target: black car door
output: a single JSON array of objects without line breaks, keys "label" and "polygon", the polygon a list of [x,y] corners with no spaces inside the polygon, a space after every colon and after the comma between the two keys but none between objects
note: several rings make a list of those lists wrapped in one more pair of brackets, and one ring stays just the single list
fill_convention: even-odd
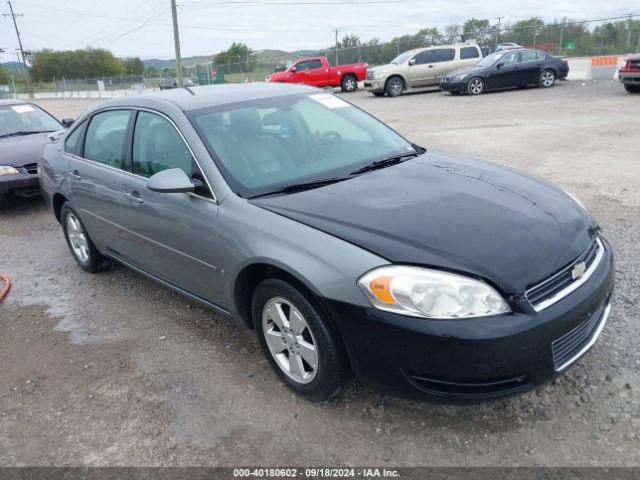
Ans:
[{"label": "black car door", "polygon": [[520,52],[514,52],[505,55],[502,59],[497,62],[491,75],[487,79],[487,86],[489,89],[510,87],[511,86],[517,86],[521,80],[521,72],[519,68],[519,64]]},{"label": "black car door", "polygon": [[544,54],[533,50],[525,50],[520,52],[521,57],[520,62],[520,68],[523,82],[522,85],[537,84],[539,77],[544,65]]}]

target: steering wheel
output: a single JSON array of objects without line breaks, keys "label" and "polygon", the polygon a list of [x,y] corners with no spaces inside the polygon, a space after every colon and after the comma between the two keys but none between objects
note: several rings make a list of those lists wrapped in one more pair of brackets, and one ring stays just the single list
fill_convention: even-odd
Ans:
[{"label": "steering wheel", "polygon": [[[319,160],[318,155],[324,153],[328,150],[332,150],[342,143],[343,138],[339,132],[330,130],[321,134],[313,140],[308,149],[308,155],[312,162]],[[320,147],[325,147],[321,149]]]}]

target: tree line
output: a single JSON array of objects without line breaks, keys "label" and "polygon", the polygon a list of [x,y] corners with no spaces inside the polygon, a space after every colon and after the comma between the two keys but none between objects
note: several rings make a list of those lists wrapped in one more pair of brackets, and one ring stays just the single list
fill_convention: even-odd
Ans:
[{"label": "tree line", "polygon": [[145,70],[143,62],[140,58],[127,58],[123,59],[115,57],[109,50],[88,48],[84,49],[61,51],[56,51],[47,49],[36,52],[33,58],[33,65],[30,69],[30,76],[35,81],[48,82],[55,79],[60,80],[64,78],[83,78],[106,77],[126,75],[142,75]]}]

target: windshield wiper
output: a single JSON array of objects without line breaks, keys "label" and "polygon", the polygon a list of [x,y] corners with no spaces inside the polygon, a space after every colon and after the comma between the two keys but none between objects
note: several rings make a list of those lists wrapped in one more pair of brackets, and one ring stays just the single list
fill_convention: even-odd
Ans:
[{"label": "windshield wiper", "polygon": [[415,157],[421,154],[417,152],[406,153],[390,156],[373,162],[352,172],[351,171],[351,175],[357,175],[361,174],[378,169],[397,164],[414,157]]},{"label": "windshield wiper", "polygon": [[250,197],[252,199],[277,194],[282,194],[293,193],[320,187],[349,179],[352,176],[346,176],[344,177],[335,177],[317,180],[301,183],[288,185],[270,192],[260,194]]},{"label": "windshield wiper", "polygon": [[1,135],[0,134],[0,138],[10,137],[15,136],[21,136],[34,134],[45,133],[49,133],[55,131],[53,130],[43,130],[41,131],[18,131]]}]

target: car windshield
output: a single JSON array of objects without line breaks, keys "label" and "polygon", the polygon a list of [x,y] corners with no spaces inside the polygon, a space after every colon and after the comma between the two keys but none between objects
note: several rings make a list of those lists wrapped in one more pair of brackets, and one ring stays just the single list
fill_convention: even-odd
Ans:
[{"label": "car windshield", "polygon": [[281,96],[196,110],[189,113],[190,119],[232,188],[244,198],[267,194],[303,183],[329,181],[346,177],[372,163],[398,155],[416,154],[416,150],[409,142],[391,129],[368,114],[330,93],[314,93]]},{"label": "car windshield", "polygon": [[39,108],[34,105],[28,104],[14,104],[16,105],[0,106],[0,137],[6,137],[16,135],[23,135],[31,133],[46,132],[59,130],[63,128],[61,124],[54,118]]},{"label": "car windshield", "polygon": [[404,63],[408,58],[412,56],[413,52],[408,51],[410,52],[405,52],[399,55],[393,59],[393,60],[389,63],[398,65]]},{"label": "car windshield", "polygon": [[483,58],[477,65],[478,66],[482,67],[486,67],[494,65],[501,58],[509,52],[496,52],[494,53],[489,55]]}]

